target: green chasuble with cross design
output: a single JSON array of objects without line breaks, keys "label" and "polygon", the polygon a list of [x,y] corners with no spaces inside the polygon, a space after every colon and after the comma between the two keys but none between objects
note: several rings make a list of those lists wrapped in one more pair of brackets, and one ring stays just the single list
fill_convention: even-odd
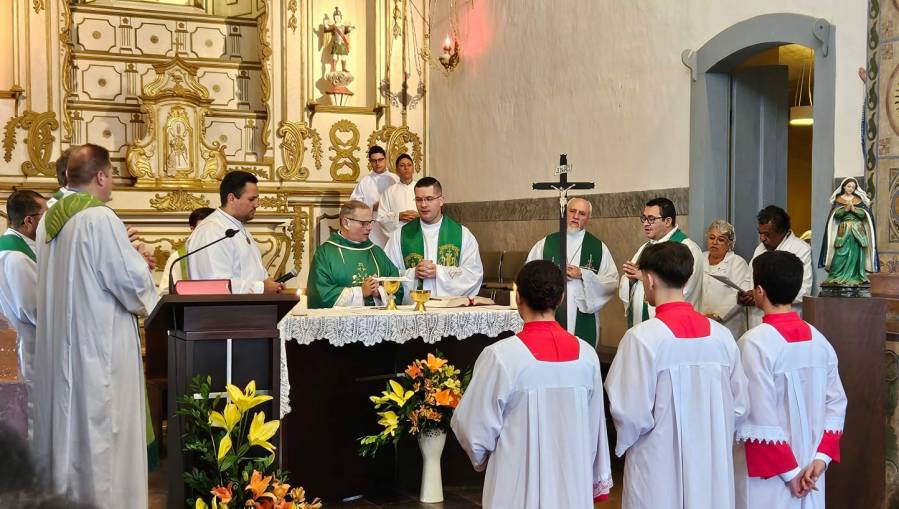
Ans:
[{"label": "green chasuble with cross design", "polygon": [[[307,282],[308,308],[332,308],[345,288],[360,286],[367,277],[395,277],[399,275],[398,270],[380,247],[367,240],[363,242],[354,242],[345,238],[338,233],[335,233],[315,251]],[[365,299],[365,305],[374,305],[374,299],[369,297]],[[395,296],[398,302],[402,301],[402,287]]]},{"label": "green chasuble with cross design", "polygon": [[[588,232],[585,232],[580,251],[580,257],[576,264],[587,270],[597,271],[602,260],[602,244],[600,240]],[[574,335],[595,346],[597,341],[596,315],[592,313],[583,313],[578,310],[576,315]],[[551,261],[558,264],[560,259],[559,250],[559,233],[555,232],[547,236],[544,242],[542,259]],[[556,321],[560,320],[561,306],[556,312]],[[568,260],[568,264],[575,265],[575,260]]]}]

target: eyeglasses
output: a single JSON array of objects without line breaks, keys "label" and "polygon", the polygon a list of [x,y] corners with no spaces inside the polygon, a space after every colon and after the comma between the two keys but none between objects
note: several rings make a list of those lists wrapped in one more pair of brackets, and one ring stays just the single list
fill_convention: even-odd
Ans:
[{"label": "eyeglasses", "polygon": [[367,220],[369,221],[360,220],[349,217],[347,217],[348,220],[358,223],[364,227],[370,227],[374,224],[374,220]]},{"label": "eyeglasses", "polygon": [[429,204],[442,197],[442,194],[437,196],[419,197],[415,197],[414,200],[416,204],[429,203]]},{"label": "eyeglasses", "polygon": [[654,224],[657,220],[662,220],[666,219],[665,217],[661,217],[641,215],[640,217],[640,221],[641,223],[645,223],[650,225]]},{"label": "eyeglasses", "polygon": [[369,158],[369,161],[374,164],[375,163],[379,163],[384,161],[387,159],[382,157],[383,158]]}]

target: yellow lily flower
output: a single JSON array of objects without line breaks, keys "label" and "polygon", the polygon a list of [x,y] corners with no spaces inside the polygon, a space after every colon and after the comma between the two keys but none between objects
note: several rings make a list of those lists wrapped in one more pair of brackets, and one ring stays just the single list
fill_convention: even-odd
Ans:
[{"label": "yellow lily flower", "polygon": [[384,394],[387,398],[397,403],[401,407],[414,395],[414,391],[405,391],[401,384],[400,384],[394,380],[390,380],[389,382],[392,392],[385,391]]},{"label": "yellow lily flower", "polygon": [[[380,397],[376,396],[370,396],[370,399],[376,406],[386,404],[390,399],[389,397],[385,396]],[[386,394],[386,391],[384,391],[384,394]]]},{"label": "yellow lily flower", "polygon": [[384,412],[379,412],[378,415],[382,417],[377,423],[385,427],[384,433],[393,436],[395,435],[398,425],[398,416],[392,411],[388,411]]},{"label": "yellow lily flower", "polygon": [[195,509],[209,509],[209,507],[201,498],[197,498],[195,502]]},{"label": "yellow lily flower", "polygon": [[239,421],[241,416],[241,413],[236,404],[231,403],[227,403],[224,409],[224,413],[214,411],[210,413],[209,422],[210,426],[226,429],[229,433]]},{"label": "yellow lily flower", "polygon": [[265,416],[263,412],[257,412],[254,417],[251,423],[248,437],[250,445],[255,446],[261,446],[270,452],[274,453],[275,446],[268,441],[276,432],[280,424],[279,420],[273,420],[265,423]]},{"label": "yellow lily flower", "polygon": [[217,461],[220,462],[232,448],[232,442],[230,434],[227,434],[221,441],[219,445],[217,457]]},{"label": "yellow lily flower", "polygon": [[230,400],[237,406],[241,413],[245,413],[250,409],[264,402],[272,400],[272,396],[266,395],[256,396],[256,390],[255,381],[251,380],[242,392],[239,388],[229,383],[226,387]]}]

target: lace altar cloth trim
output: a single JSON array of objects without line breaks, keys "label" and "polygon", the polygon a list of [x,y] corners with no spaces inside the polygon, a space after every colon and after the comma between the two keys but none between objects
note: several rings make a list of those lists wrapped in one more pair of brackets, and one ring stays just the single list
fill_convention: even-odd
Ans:
[{"label": "lace altar cloth trim", "polygon": [[279,325],[281,340],[281,390],[280,411],[282,417],[290,412],[289,394],[290,388],[286,357],[286,341],[295,341],[304,346],[319,340],[327,340],[331,345],[340,346],[357,342],[370,346],[383,342],[403,343],[421,337],[425,343],[435,343],[446,337],[454,337],[461,340],[478,334],[494,337],[508,331],[518,332],[522,329],[523,323],[517,311],[504,306],[483,306],[429,310],[423,313],[411,311],[411,306],[399,306],[399,310],[393,313],[371,308],[347,308],[296,310],[284,318]]}]

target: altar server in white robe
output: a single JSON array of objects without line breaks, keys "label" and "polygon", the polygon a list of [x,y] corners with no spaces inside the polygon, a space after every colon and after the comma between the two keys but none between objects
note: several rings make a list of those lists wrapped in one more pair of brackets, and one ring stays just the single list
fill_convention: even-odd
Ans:
[{"label": "altar server in white robe", "polygon": [[38,278],[39,282],[37,335],[34,359],[34,439],[32,445],[41,479],[47,480],[46,490],[103,508],[147,507],[147,468],[146,401],[137,316],[146,316],[156,303],[157,294],[148,263],[129,242],[125,226],[106,204],[112,193],[112,169],[107,149],[94,145],[83,145],[73,150],[68,166],[69,192],[46,213],[39,226],[37,237]]},{"label": "altar server in white robe", "polygon": [[482,503],[485,508],[538,509],[543,508],[587,509],[608,496],[612,483],[599,360],[593,346],[565,331],[554,319],[554,311],[561,301],[565,280],[556,264],[538,259],[526,264],[516,277],[518,310],[525,324],[518,334],[485,348],[476,361],[472,379],[452,418],[452,429],[477,471],[486,470]]},{"label": "altar server in white robe", "polygon": [[257,176],[245,171],[231,171],[222,180],[219,191],[222,206],[204,219],[186,241],[187,251],[195,250],[224,237],[230,228],[239,232],[232,237],[219,242],[188,257],[187,262],[190,278],[195,280],[210,279],[230,279],[232,294],[280,293],[284,285],[276,282],[268,274],[262,262],[261,253],[251,233],[246,229],[245,224],[254,218],[259,196]]},{"label": "altar server in white robe", "polygon": [[[567,330],[595,346],[598,340],[600,328],[599,315],[600,310],[612,297],[618,284],[618,272],[607,246],[598,238],[585,230],[592,214],[592,203],[582,198],[571,198],[567,205],[567,221],[568,225],[566,246],[567,274],[566,296]],[[527,260],[544,259],[559,263],[558,253],[559,249],[558,232],[554,232],[536,243],[529,253]]]},{"label": "altar server in white robe", "polygon": [[703,272],[702,251],[676,224],[676,211],[672,201],[661,196],[647,202],[640,218],[644,234],[649,239],[637,251],[631,260],[623,264],[622,270],[623,274],[619,284],[619,297],[624,305],[628,327],[631,327],[651,318],[655,315],[655,308],[646,301],[642,273],[637,262],[646,246],[669,241],[682,243],[688,247],[693,257],[693,269],[683,290],[685,300],[697,309],[701,309]]},{"label": "altar server in white robe", "polygon": [[393,235],[385,249],[387,255],[409,281],[405,283],[404,299],[409,302],[410,291],[420,286],[425,290],[431,290],[431,297],[462,296],[474,297],[480,289],[483,279],[483,269],[477,241],[468,229],[442,213],[444,201],[442,186],[438,180],[432,177],[424,177],[417,182],[414,189],[416,207],[420,217],[409,222]]},{"label": "altar server in white robe", "polygon": [[[383,193],[391,186],[399,181],[398,177],[387,169],[386,153],[383,148],[377,145],[373,145],[368,152],[369,163],[372,171],[367,175],[361,178],[351,193],[350,200],[360,201],[371,207],[374,214],[378,213]],[[380,223],[376,222],[373,226],[370,238],[372,242],[382,248],[386,245],[388,238]]]},{"label": "altar server in white robe", "polygon": [[825,505],[825,471],[830,462],[840,460],[840,439],[842,435],[847,402],[838,371],[838,361],[833,348],[822,334],[792,310],[791,304],[802,286],[804,263],[791,253],[783,251],[769,251],[758,256],[753,262],[754,298],[756,305],[764,312],[763,323],[748,331],[739,341],[744,369],[749,381],[750,409],[745,423],[738,428],[737,436],[742,445],[735,450],[738,509],[823,509]]},{"label": "altar server in white robe", "polygon": [[704,273],[701,311],[707,316],[726,325],[736,340],[747,330],[747,309],[739,305],[736,301],[738,290],[727,285],[712,276],[719,276],[727,278],[744,290],[751,288],[752,284],[751,272],[746,261],[732,250],[735,238],[735,230],[731,224],[723,220],[714,220],[706,231],[707,251],[703,253],[703,263]]},{"label": "altar server in white robe", "polygon": [[[187,244],[186,239],[179,249],[173,250],[165,264],[159,284],[159,290],[161,294],[169,294],[169,277],[171,275],[174,282],[184,279],[191,279],[187,267],[188,259],[183,259],[176,265],[174,264],[175,260],[187,254]],[[204,219],[216,210],[209,207],[201,207],[192,211],[188,219],[189,230],[193,232],[200,223]]]},{"label": "altar server in white robe", "polygon": [[[801,287],[792,304],[794,310],[801,318],[802,312],[802,300],[807,295],[811,295],[813,279],[811,252],[809,244],[795,236],[791,229],[791,218],[783,208],[771,205],[761,210],[757,217],[759,238],[760,242],[754,252],[751,262],[764,252],[777,251],[784,251],[792,253],[798,257],[803,263],[803,277]],[[738,295],[738,303],[750,307],[749,328],[754,327],[762,323],[763,312],[754,304],[752,291],[747,291]]]},{"label": "altar server in white robe", "polygon": [[386,189],[381,197],[379,208],[376,214],[377,220],[387,238],[389,238],[404,225],[410,221],[419,217],[415,204],[414,186],[417,181],[413,179],[414,171],[413,159],[407,154],[401,154],[396,161],[396,170],[399,181]]},{"label": "altar server in white robe", "polygon": [[34,349],[37,318],[37,275],[35,238],[39,222],[47,209],[46,200],[39,193],[29,190],[17,190],[8,197],[6,207],[9,227],[0,238],[0,311],[8,320],[17,333],[16,349],[20,375],[30,387],[31,380],[31,365]]},{"label": "altar server in white robe", "polygon": [[747,384],[736,343],[727,328],[701,314],[684,300],[683,289],[693,269],[693,259],[689,249],[681,243],[665,242],[645,247],[639,261],[649,302],[656,307],[656,316],[630,329],[622,339],[606,380],[606,389],[618,439],[615,452],[619,456],[626,454],[623,482],[623,509],[732,509],[735,503],[733,457],[734,432],[748,408]]}]

